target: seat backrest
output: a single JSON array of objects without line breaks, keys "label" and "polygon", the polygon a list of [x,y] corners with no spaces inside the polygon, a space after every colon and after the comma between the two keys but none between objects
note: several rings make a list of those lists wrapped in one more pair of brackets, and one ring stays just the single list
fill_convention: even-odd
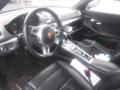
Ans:
[{"label": "seat backrest", "polygon": [[56,63],[51,65],[47,68],[41,72],[36,76],[26,85],[25,90],[92,90],[91,86],[90,85],[86,79],[78,72],[68,64],[63,62],[58,62]]}]

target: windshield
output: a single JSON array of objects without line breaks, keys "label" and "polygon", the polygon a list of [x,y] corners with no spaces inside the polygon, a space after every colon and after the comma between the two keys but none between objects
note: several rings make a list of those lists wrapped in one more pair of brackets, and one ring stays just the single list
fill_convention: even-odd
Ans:
[{"label": "windshield", "polygon": [[80,1],[81,0],[10,0],[10,1],[0,12],[3,12],[13,10],[22,8],[26,7],[41,6],[41,7],[48,6],[52,6],[57,7],[55,6],[62,7],[72,7]]}]

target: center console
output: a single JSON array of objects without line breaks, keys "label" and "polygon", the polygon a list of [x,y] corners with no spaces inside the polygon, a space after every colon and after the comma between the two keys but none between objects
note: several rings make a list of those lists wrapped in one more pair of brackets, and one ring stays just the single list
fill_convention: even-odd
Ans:
[{"label": "center console", "polygon": [[77,57],[77,58],[84,59],[82,60],[88,63],[92,62],[93,58],[93,57],[86,52],[77,45],[71,41],[69,40],[64,40],[62,47],[63,48],[65,48],[63,49],[71,53]]},{"label": "center console", "polygon": [[[102,50],[104,48],[99,47],[98,50],[97,52],[96,49],[97,51],[96,47],[92,47],[92,50],[91,47],[87,48],[89,47],[84,48],[86,47],[81,47],[81,45],[77,44],[73,41],[69,40],[64,40],[63,43],[62,48],[72,54],[76,60],[72,60],[71,65],[76,69],[82,74],[83,74],[84,77],[86,77],[84,71],[85,69],[90,67],[90,69],[94,72],[91,72],[94,78],[90,77],[93,78],[91,79],[95,81],[96,80],[96,82],[93,82],[93,85],[95,85],[100,79],[101,78],[105,75],[109,73],[113,70],[115,70],[119,68],[118,66],[110,62],[109,63],[110,58],[109,57],[104,55],[103,57],[101,54],[102,59],[95,55],[98,55],[100,53],[104,53],[102,54],[106,53],[107,51],[105,52],[105,50],[103,50],[104,52],[102,52]],[[91,49],[91,52],[88,51],[88,49]],[[100,51],[99,48],[100,48],[101,48]],[[108,61],[105,61],[107,60],[108,58]],[[95,79],[97,78],[97,80]]]},{"label": "center console", "polygon": [[86,80],[90,81],[93,86],[94,86],[100,81],[100,77],[95,74],[94,72],[90,71],[90,75],[91,73],[90,78],[86,76],[85,71],[85,70],[89,69],[82,63],[80,62],[83,62],[88,64],[92,63],[93,59],[94,60],[92,56],[90,55],[77,45],[73,42],[69,40],[64,40],[62,47],[66,50],[74,55],[76,55],[74,56],[78,58],[76,60],[76,58],[71,61],[70,65],[74,68],[79,72],[80,72],[81,75],[85,78],[86,78]]}]

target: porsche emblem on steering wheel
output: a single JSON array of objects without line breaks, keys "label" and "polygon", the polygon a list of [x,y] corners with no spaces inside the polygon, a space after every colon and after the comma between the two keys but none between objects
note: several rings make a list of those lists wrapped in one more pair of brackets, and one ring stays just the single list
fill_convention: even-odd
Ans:
[{"label": "porsche emblem on steering wheel", "polygon": [[52,32],[48,32],[48,38],[51,39],[54,35],[54,33]]}]

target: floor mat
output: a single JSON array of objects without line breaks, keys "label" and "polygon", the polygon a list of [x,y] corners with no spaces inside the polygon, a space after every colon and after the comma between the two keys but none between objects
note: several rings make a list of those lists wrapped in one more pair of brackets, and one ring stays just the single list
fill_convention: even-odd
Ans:
[{"label": "floor mat", "polygon": [[7,86],[9,90],[24,90],[25,85],[36,75],[37,75],[37,73],[41,72],[45,67],[46,66],[34,63],[26,63],[28,64],[19,65],[15,67],[14,71],[12,71],[8,72],[7,77],[7,85],[9,86]]}]

